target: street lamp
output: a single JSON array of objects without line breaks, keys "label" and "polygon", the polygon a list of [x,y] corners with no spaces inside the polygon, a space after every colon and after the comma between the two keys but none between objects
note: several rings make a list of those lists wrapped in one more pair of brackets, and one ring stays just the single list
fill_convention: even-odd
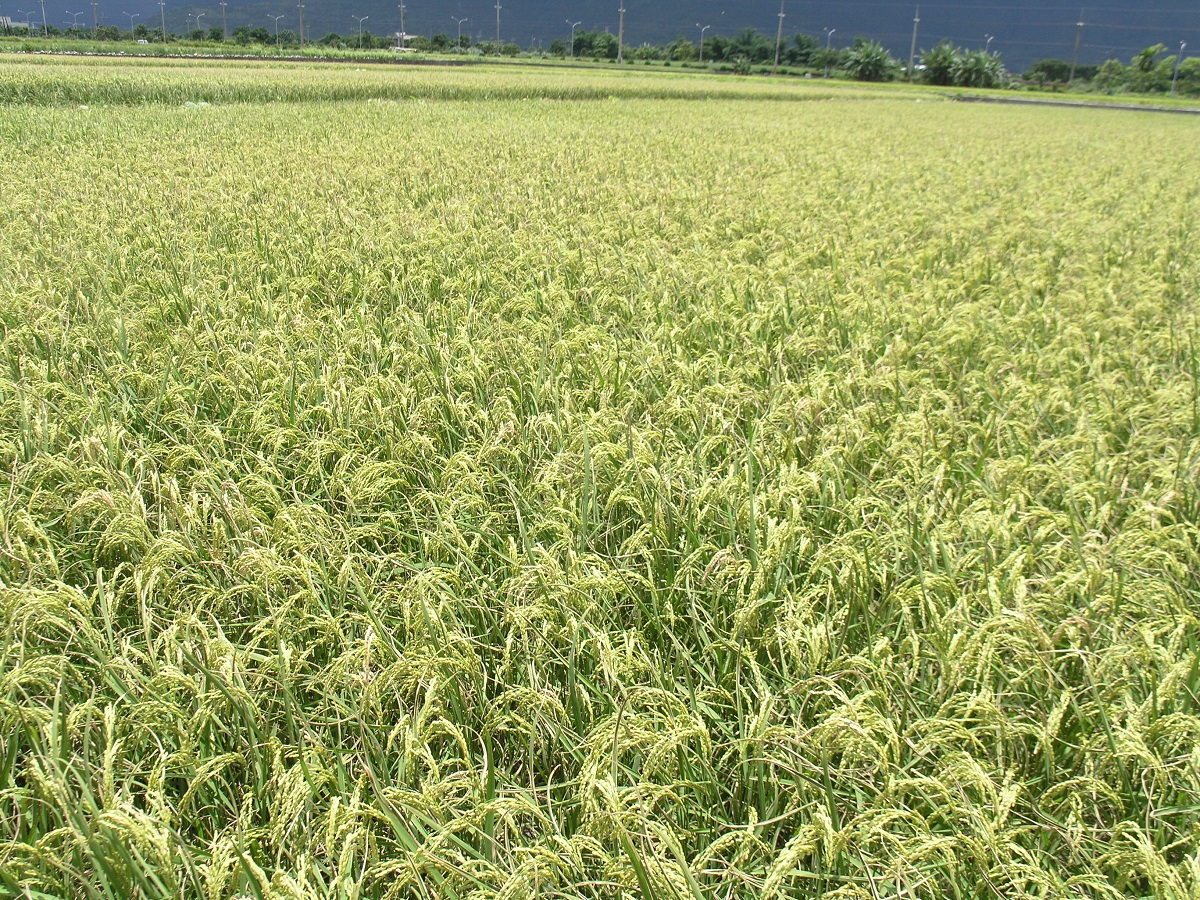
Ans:
[{"label": "street lamp", "polygon": [[[200,19],[207,14],[205,12],[201,12],[196,15],[196,30],[201,30]],[[203,40],[203,37],[200,39]]]},{"label": "street lamp", "polygon": [[457,36],[456,43],[460,50],[462,46],[461,42],[462,32],[461,27],[464,22],[470,21],[469,18],[458,19],[452,15],[451,19],[457,22]]},{"label": "street lamp", "polygon": [[134,25],[134,19],[140,17],[140,14],[130,14],[126,12],[121,13],[127,16],[130,20],[130,33],[132,36]]},{"label": "street lamp", "polygon": [[826,64],[825,77],[827,80],[830,76],[830,69],[831,39],[834,33],[836,33],[836,29],[829,29],[824,29],[827,38],[826,57]]},{"label": "street lamp", "polygon": [[1174,95],[1176,92],[1178,77],[1179,77],[1180,67],[1187,44],[1186,42],[1180,42],[1180,50],[1176,62],[1172,82],[1171,94]]},{"label": "street lamp", "polygon": [[34,16],[37,10],[31,10],[27,11],[23,10],[16,10],[25,18],[26,26],[26,31],[31,37],[33,33],[33,28]]},{"label": "street lamp", "polygon": [[1068,83],[1068,85],[1073,85],[1077,68],[1080,48],[1083,30],[1086,24],[1083,18],[1084,9],[1081,9],[1081,14],[1080,19],[1077,23],[1077,31],[1073,58]]},{"label": "street lamp", "polygon": [[772,75],[777,74],[779,66],[781,52],[783,24],[785,16],[784,5],[784,0],[781,0],[780,10],[778,14],[778,27],[774,63],[772,71]]},{"label": "street lamp", "polygon": [[362,22],[370,18],[367,16],[359,17],[352,15],[352,18],[356,19],[358,23],[358,49],[361,49],[362,45]]},{"label": "street lamp", "polygon": [[569,54],[572,59],[574,58],[574,36],[576,28],[582,23],[582,21],[576,22],[572,22],[569,19],[564,21],[571,26],[570,42],[569,47]]},{"label": "street lamp", "polygon": [[623,46],[624,24],[624,17],[626,10],[623,0],[619,9],[618,50],[617,63],[623,63]]},{"label": "street lamp", "polygon": [[985,54],[989,53],[990,47],[990,43],[995,39],[995,35],[985,34]]},{"label": "street lamp", "polygon": [[701,26],[698,22],[695,27],[700,28],[699,57],[699,62],[702,66],[703,60],[703,45],[705,32],[713,26],[709,25]]},{"label": "street lamp", "polygon": [[281,47],[279,29],[279,20],[286,16],[283,14],[276,16],[268,16],[274,19],[276,40],[277,40],[277,50]]},{"label": "street lamp", "polygon": [[85,12],[73,12],[69,10],[65,10],[66,14],[74,17],[74,22],[72,26],[73,29],[79,29],[79,17],[85,14]]}]

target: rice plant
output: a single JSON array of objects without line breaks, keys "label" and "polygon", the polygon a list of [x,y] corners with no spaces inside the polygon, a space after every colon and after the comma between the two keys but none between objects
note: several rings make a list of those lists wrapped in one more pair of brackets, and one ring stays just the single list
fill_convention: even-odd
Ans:
[{"label": "rice plant", "polygon": [[1094,111],[977,107],[860,93],[833,100],[799,86],[571,73],[354,71],[144,62],[123,65],[21,61],[0,65],[0,138],[9,160],[0,206],[0,885],[22,898],[272,898],[1197,897],[1200,890],[1200,376],[1197,255],[1200,196],[1191,123]]}]

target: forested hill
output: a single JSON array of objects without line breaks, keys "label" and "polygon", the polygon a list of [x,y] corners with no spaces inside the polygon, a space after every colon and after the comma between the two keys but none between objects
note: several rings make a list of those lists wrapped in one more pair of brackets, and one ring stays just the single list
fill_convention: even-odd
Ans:
[{"label": "forested hill", "polygon": [[[987,35],[994,35],[990,49],[1000,53],[1011,69],[1020,69],[1037,58],[1072,56],[1081,7],[1070,0],[1013,0],[1007,3],[981,3],[977,0],[944,0],[921,4],[918,46],[929,47],[945,37],[962,46],[983,46]],[[1100,62],[1113,57],[1126,61],[1143,47],[1162,42],[1174,51],[1183,40],[1200,53],[1200,9],[1193,0],[1086,0],[1080,62]],[[700,26],[711,25],[709,33],[731,35],[750,27],[775,36],[780,0],[625,0],[625,39],[631,45],[669,41],[682,34],[695,42]],[[785,0],[784,36],[803,31],[824,39],[827,28],[833,30],[832,44],[845,46],[860,35],[884,42],[898,58],[908,57],[916,3],[896,0]],[[567,38],[571,22],[581,22],[580,28],[617,31],[620,0],[501,0],[501,37],[525,47]],[[492,40],[496,33],[496,0],[406,0],[404,26],[409,34],[457,33],[459,19],[466,19],[461,28],[474,39]],[[366,16],[363,27],[378,35],[400,31],[399,0],[305,0],[304,33],[315,38],[332,31],[344,34],[357,30],[356,17]],[[274,27],[270,16],[284,14],[280,27],[297,29],[298,0],[228,0],[227,15],[230,29],[243,24]],[[187,3],[165,0],[168,30],[184,32],[189,14],[203,13],[206,27],[222,22],[219,0]],[[126,0],[121,10],[142,13],[142,21],[158,23],[158,0]],[[106,18],[119,25],[122,16],[110,10]]]}]

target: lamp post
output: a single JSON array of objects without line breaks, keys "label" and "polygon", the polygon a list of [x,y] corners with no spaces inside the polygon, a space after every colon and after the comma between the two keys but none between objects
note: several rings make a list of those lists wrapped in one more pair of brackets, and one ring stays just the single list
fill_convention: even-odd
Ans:
[{"label": "lamp post", "polygon": [[618,49],[617,64],[623,63],[623,45],[624,23],[624,17],[626,10],[623,0],[619,9]]},{"label": "lamp post", "polygon": [[1187,46],[1187,42],[1181,42],[1179,52],[1174,70],[1172,82],[1171,94],[1175,95],[1177,88],[1177,84],[1181,65],[1183,58],[1184,52]]},{"label": "lamp post", "polygon": [[570,58],[574,59],[574,35],[576,29],[583,21],[573,22],[569,19],[564,21],[571,26],[570,40],[569,47],[569,54]]},{"label": "lamp post", "polygon": [[774,64],[772,74],[777,74],[780,58],[782,39],[782,33],[785,15],[784,6],[784,0],[781,0],[780,10],[778,14],[778,25]]},{"label": "lamp post", "polygon": [[130,14],[126,12],[121,13],[127,16],[130,20],[130,34],[132,35],[134,27],[134,19],[140,17],[140,14]]},{"label": "lamp post", "polygon": [[1085,26],[1084,15],[1084,11],[1081,7],[1080,19],[1077,23],[1077,31],[1074,52],[1068,84],[1073,85],[1078,62],[1081,41],[1083,30]]},{"label": "lamp post", "polygon": [[915,11],[913,32],[908,67],[908,78],[911,82],[914,74],[915,54],[917,46],[918,32],[920,21],[920,8],[918,4]]},{"label": "lamp post", "polygon": [[[201,30],[200,19],[207,14],[205,12],[201,12],[196,15],[196,30]],[[203,35],[201,39],[203,41]]]},{"label": "lamp post", "polygon": [[352,15],[352,18],[356,19],[358,23],[358,49],[361,49],[362,45],[362,22],[368,19],[369,16],[360,17]]},{"label": "lamp post", "polygon": [[699,62],[702,66],[703,60],[703,45],[705,32],[713,26],[709,25],[701,26],[698,22],[695,27],[700,28],[699,57]]},{"label": "lamp post", "polygon": [[453,14],[450,18],[457,22],[457,35],[456,44],[461,50],[462,44],[461,45],[462,32],[461,26],[465,22],[471,21],[467,18],[457,19]]},{"label": "lamp post", "polygon": [[829,29],[824,29],[827,38],[826,55],[826,62],[825,77],[827,80],[830,76],[830,68],[831,40],[834,33],[836,33],[836,29]]},{"label": "lamp post", "polygon": [[995,39],[995,35],[985,34],[985,54],[989,53],[990,47],[990,43]]},{"label": "lamp post", "polygon": [[73,12],[69,10],[65,10],[66,14],[73,16],[74,20],[72,27],[74,29],[79,29],[79,17],[85,14],[85,12]]},{"label": "lamp post", "polygon": [[281,46],[279,28],[279,21],[284,17],[284,13],[277,16],[268,16],[273,18],[275,26],[275,33],[277,45],[277,50],[279,50]]}]

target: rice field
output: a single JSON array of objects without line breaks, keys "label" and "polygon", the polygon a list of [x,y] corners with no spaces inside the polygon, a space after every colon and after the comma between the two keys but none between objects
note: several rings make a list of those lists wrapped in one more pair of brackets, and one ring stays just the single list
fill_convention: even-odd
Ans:
[{"label": "rice field", "polygon": [[953,104],[932,93],[831,91],[819,85],[668,75],[9,60],[0,70],[0,892],[27,898],[858,898],[1200,898],[1200,189],[1195,124],[1185,117]]}]

